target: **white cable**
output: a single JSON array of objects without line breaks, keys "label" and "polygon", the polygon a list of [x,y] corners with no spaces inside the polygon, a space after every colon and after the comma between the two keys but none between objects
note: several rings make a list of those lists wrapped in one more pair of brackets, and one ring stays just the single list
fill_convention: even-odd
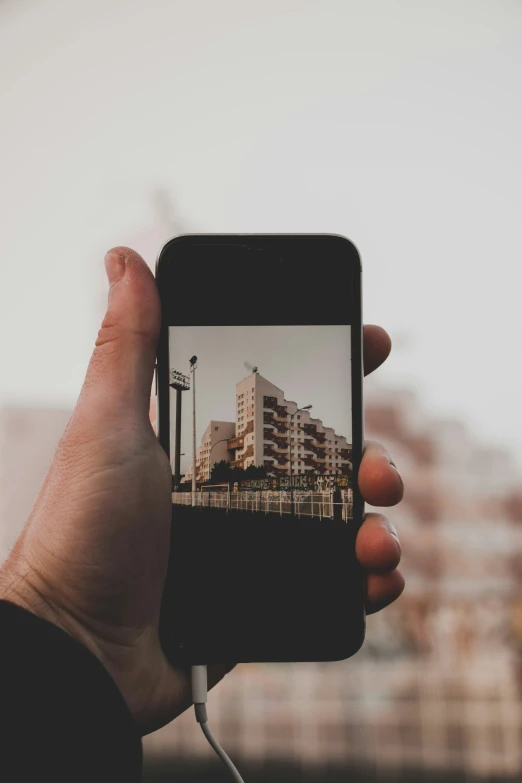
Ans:
[{"label": "white cable", "polygon": [[233,780],[237,783],[244,783],[243,779],[231,760],[223,749],[216,740],[208,727],[206,707],[207,697],[207,669],[206,665],[191,666],[192,692],[192,699],[195,710],[196,719],[201,726],[203,732],[210,745],[226,767],[230,773]]}]

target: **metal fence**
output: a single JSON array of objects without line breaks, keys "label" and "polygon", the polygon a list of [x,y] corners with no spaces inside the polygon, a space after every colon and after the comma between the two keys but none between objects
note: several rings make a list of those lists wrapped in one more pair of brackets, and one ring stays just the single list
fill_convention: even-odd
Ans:
[{"label": "metal fence", "polygon": [[279,491],[241,491],[237,492],[189,492],[173,493],[173,504],[191,506],[240,511],[279,514],[293,514],[298,517],[332,518],[337,517],[345,522],[353,518],[353,503],[350,499],[334,503],[331,493],[314,493],[298,491],[294,492],[292,509],[292,499],[289,492]]}]

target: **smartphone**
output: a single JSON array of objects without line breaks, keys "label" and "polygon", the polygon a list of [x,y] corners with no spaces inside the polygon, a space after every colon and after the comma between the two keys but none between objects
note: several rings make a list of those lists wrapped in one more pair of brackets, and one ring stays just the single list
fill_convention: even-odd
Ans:
[{"label": "smartphone", "polygon": [[364,514],[357,478],[363,449],[361,267],[358,251],[348,239],[337,235],[240,235],[183,235],[168,241],[159,254],[155,273],[163,312],[157,362],[158,437],[172,464],[172,521],[169,566],[161,605],[160,640],[168,659],[175,665],[254,662],[332,661],[349,657],[362,646],[365,628],[365,579],[355,556],[355,539]]}]

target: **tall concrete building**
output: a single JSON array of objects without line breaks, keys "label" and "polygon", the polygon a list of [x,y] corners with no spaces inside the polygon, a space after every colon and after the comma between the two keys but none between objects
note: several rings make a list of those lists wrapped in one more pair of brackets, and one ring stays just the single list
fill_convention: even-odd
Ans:
[{"label": "tall concrete building", "polygon": [[[234,437],[236,426],[234,422],[220,421],[216,421],[212,420],[207,427],[203,435],[201,443],[197,450],[196,463],[196,480],[199,482],[207,481],[210,477],[212,467],[215,462],[219,462],[224,459],[229,463],[233,458],[233,452],[229,451],[228,442]],[[192,462],[185,475],[183,481],[188,482],[192,480]]]},{"label": "tall concrete building", "polygon": [[[255,371],[236,385],[236,437],[229,442],[229,448],[235,452],[232,465],[246,468],[251,465],[264,466],[276,475],[290,475],[290,463],[294,474],[317,473],[327,475],[350,475],[352,468],[352,448],[346,437],[335,432],[333,428],[325,426],[321,419],[312,416],[310,410],[298,410],[298,403],[285,399],[283,391]],[[302,400],[303,406],[314,401]]]}]

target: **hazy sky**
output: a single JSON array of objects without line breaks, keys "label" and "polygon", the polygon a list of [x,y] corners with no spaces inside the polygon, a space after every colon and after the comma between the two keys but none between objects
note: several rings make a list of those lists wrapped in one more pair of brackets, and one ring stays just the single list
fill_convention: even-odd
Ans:
[{"label": "hazy sky", "polygon": [[[195,354],[198,358],[196,373],[196,433],[198,447],[205,430],[211,420],[235,421],[235,388],[237,383],[251,374],[244,362],[258,366],[260,374],[283,391],[286,399],[296,402],[299,406],[312,405],[311,415],[318,418],[351,441],[350,334],[350,326],[318,326],[254,327],[171,327],[170,354],[170,367],[189,375],[189,358]],[[192,392],[184,392],[182,403],[182,450],[187,454],[182,460],[182,470],[186,469],[192,454]],[[171,391],[171,406],[175,406],[175,392]],[[170,429],[174,433],[174,417]]]},{"label": "hazy sky", "polygon": [[380,376],[385,383],[416,387],[430,413],[460,415],[481,437],[510,445],[522,459],[522,373],[519,368],[521,268],[522,160],[522,3],[516,0],[321,0],[220,0],[74,0],[5,0],[0,5],[0,211],[2,396],[5,400],[43,404],[72,404],[79,390],[101,318],[105,292],[103,253],[111,244],[135,244],[153,265],[160,242],[175,231],[165,221],[145,240],[156,221],[149,193],[159,185],[172,195],[182,227],[198,231],[329,231],[348,235],[359,248],[364,266],[364,320],[387,326],[398,348]]}]

